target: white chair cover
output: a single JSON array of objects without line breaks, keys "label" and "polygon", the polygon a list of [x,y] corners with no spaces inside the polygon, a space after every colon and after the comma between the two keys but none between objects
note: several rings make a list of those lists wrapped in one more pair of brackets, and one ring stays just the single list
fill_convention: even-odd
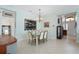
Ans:
[{"label": "white chair cover", "polygon": [[41,32],[40,37],[39,39],[42,40],[44,35],[44,32]]}]

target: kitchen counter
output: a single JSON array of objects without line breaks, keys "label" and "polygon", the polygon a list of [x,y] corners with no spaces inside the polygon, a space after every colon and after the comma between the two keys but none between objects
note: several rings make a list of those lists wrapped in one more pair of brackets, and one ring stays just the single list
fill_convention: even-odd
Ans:
[{"label": "kitchen counter", "polygon": [[7,46],[11,45],[17,42],[16,38],[12,37],[14,36],[4,35],[0,35],[0,54],[4,54],[7,53]]}]

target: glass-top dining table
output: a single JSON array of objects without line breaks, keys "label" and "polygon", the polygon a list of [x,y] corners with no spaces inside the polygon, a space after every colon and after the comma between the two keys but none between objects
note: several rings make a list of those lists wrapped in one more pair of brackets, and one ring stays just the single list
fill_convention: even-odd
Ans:
[{"label": "glass-top dining table", "polygon": [[44,30],[31,30],[32,36],[33,34],[33,39],[35,39],[35,43],[37,47],[39,43],[40,33],[46,31]]},{"label": "glass-top dining table", "polygon": [[38,40],[40,35],[40,31],[38,30],[33,30],[32,33],[33,36],[36,40],[35,44],[36,44],[37,47],[39,43],[39,41]]}]

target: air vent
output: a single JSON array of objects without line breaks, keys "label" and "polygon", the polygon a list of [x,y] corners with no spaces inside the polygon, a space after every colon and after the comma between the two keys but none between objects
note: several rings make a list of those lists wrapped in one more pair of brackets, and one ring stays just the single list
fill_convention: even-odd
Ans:
[{"label": "air vent", "polygon": [[3,11],[2,14],[2,16],[7,17],[15,17],[15,13],[10,11]]}]

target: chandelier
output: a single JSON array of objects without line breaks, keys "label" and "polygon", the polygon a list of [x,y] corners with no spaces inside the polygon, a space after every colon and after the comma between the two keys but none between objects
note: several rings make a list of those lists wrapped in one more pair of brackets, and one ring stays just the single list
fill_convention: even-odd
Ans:
[{"label": "chandelier", "polygon": [[40,23],[41,20],[41,9],[39,9],[39,16],[38,17]]}]

